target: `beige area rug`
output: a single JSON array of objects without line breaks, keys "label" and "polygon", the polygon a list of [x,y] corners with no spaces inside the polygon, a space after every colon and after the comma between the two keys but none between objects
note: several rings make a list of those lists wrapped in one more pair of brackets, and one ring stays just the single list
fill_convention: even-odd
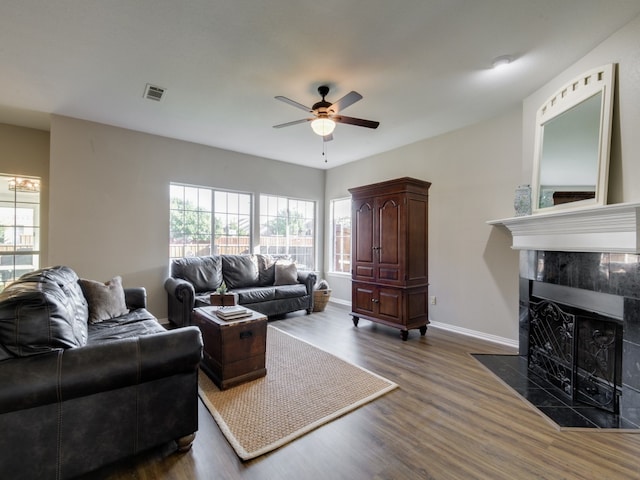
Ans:
[{"label": "beige area rug", "polygon": [[269,452],[371,401],[396,388],[396,384],[378,375],[343,360],[272,326],[268,326],[266,360],[267,376],[221,392],[201,370],[200,375],[200,396],[231,445],[241,459],[248,460]]}]

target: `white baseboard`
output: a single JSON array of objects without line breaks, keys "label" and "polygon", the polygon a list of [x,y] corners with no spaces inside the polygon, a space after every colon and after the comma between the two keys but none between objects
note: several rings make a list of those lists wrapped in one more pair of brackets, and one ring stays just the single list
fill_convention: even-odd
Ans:
[{"label": "white baseboard", "polygon": [[439,322],[431,322],[429,326],[459,334],[490,342],[499,344],[517,349],[519,348],[519,341],[486,333],[468,329]]},{"label": "white baseboard", "polygon": [[[455,326],[438,322],[431,322],[429,326],[459,334],[490,342],[499,344],[517,349],[519,348],[519,341],[486,333]],[[351,308],[351,302],[346,300],[330,298],[329,302],[344,306]]]},{"label": "white baseboard", "polygon": [[334,303],[340,305],[347,306],[350,310],[351,306],[351,302],[346,300],[338,299],[334,298],[330,298],[329,301],[330,303]]}]

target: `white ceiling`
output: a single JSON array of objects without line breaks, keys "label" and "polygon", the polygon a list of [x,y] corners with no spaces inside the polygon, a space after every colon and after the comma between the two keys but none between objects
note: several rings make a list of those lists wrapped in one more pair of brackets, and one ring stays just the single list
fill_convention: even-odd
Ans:
[{"label": "white ceiling", "polygon": [[[388,150],[486,119],[514,106],[589,51],[640,12],[639,0],[259,0],[0,0],[0,122],[46,129],[50,112],[318,168],[328,168]],[[320,99],[316,88],[323,83],[332,87],[327,99],[333,102],[353,89],[365,97],[344,111],[345,115],[380,121],[378,130],[339,124],[327,149],[327,164],[322,159],[322,142],[306,123],[275,130],[272,125],[304,118],[305,113],[273,98],[279,94],[309,106]],[[142,98],[147,82],[168,89],[161,103]],[[501,72],[489,68],[494,57],[511,54],[517,60]]]}]

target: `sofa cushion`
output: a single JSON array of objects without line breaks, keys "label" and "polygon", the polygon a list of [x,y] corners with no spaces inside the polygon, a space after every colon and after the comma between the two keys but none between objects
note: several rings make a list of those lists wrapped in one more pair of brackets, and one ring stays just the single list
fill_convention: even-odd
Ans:
[{"label": "sofa cushion", "polygon": [[9,353],[16,356],[29,356],[55,350],[82,346],[86,344],[88,332],[87,325],[88,308],[77,283],[78,277],[72,270],[65,267],[54,267],[23,276],[0,293],[0,342]]},{"label": "sofa cushion", "polygon": [[158,323],[156,319],[150,312],[143,308],[139,308],[128,313],[122,316],[109,319],[90,325],[89,330],[89,344],[119,339],[136,337],[167,331],[164,327]]},{"label": "sofa cushion", "polygon": [[207,306],[211,306],[210,297],[213,292],[206,292],[195,295],[194,300],[194,308],[204,307]]},{"label": "sofa cushion", "polygon": [[0,363],[7,359],[14,358],[14,354],[13,356],[0,342]]},{"label": "sofa cushion", "polygon": [[304,296],[308,294],[305,285],[300,283],[293,285],[287,285],[277,286],[275,289],[275,299],[292,298],[300,297]]},{"label": "sofa cushion", "polygon": [[289,285],[297,283],[297,268],[295,263],[287,263],[279,261],[275,263],[275,276],[274,285]]},{"label": "sofa cushion", "polygon": [[234,292],[238,294],[238,303],[242,305],[256,303],[273,300],[275,299],[275,287],[271,286],[270,287],[266,287],[248,288],[235,290]]},{"label": "sofa cushion", "polygon": [[219,255],[196,257],[188,257],[173,260],[171,266],[171,276],[186,280],[193,285],[195,292],[204,292],[213,291],[220,287],[223,279],[222,274],[222,261]]},{"label": "sofa cushion", "polygon": [[97,323],[127,314],[129,311],[126,305],[124,291],[121,276],[117,276],[105,283],[92,280],[80,279],[79,282],[89,307],[89,322],[93,323]]},{"label": "sofa cushion", "polygon": [[223,277],[227,287],[232,290],[239,288],[257,286],[259,283],[259,276],[258,272],[257,259],[255,255],[222,255],[222,265]]}]

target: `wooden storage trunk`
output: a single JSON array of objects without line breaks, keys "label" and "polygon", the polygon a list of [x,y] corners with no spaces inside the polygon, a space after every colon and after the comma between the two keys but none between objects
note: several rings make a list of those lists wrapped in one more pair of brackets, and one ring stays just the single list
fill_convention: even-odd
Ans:
[{"label": "wooden storage trunk", "polygon": [[226,389],[244,382],[256,379],[266,375],[265,357],[266,351],[267,317],[256,312],[252,312],[252,316],[236,320],[224,321],[215,314],[215,307],[195,308],[194,323],[200,327],[203,336],[204,346],[202,368],[222,391]]}]

